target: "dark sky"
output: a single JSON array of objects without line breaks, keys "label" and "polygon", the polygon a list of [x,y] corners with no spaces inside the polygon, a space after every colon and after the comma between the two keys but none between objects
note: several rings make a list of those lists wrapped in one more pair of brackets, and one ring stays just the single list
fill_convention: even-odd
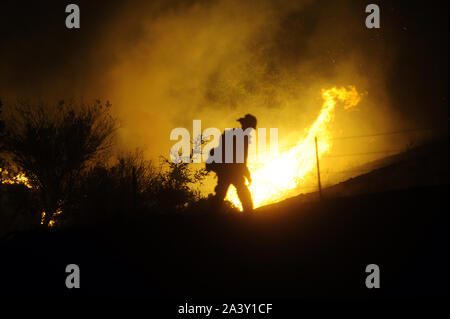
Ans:
[{"label": "dark sky", "polygon": [[[384,91],[389,97],[391,105],[400,117],[418,120],[417,125],[430,126],[448,126],[448,1],[375,1],[381,8],[381,30],[368,30],[354,21],[364,22],[366,14],[363,10],[368,1],[301,1],[304,5],[298,8],[284,2],[271,7],[281,12],[277,16],[276,30],[269,45],[261,45],[267,38],[255,36],[246,42],[248,50],[253,50],[255,59],[266,61],[260,83],[272,84],[281,74],[285,74],[308,61],[317,66],[314,73],[308,72],[301,73],[300,81],[311,82],[318,78],[323,82],[335,78],[339,70],[333,63],[356,56],[358,72],[370,79],[371,73],[383,72],[383,77],[377,80],[377,92],[382,85]],[[145,22],[189,10],[195,11],[196,6],[210,6],[215,2],[197,1],[73,1],[81,7],[81,30],[69,30],[64,27],[66,1],[2,1],[0,9],[0,98],[7,100],[22,97],[57,98],[67,96],[96,96],[108,98],[112,89],[109,74],[121,60],[125,52],[135,50],[146,32]],[[207,75],[210,87],[205,90],[205,101],[213,103],[234,104],[240,96],[222,95],[214,85],[222,75],[211,72]],[[242,81],[248,92],[262,92],[255,83]],[[172,95],[180,93],[174,89]],[[266,29],[271,26],[269,20]]]}]

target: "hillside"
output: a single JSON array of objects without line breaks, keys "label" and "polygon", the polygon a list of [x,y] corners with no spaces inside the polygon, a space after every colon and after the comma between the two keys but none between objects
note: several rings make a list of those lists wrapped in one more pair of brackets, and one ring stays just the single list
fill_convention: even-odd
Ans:
[{"label": "hillside", "polygon": [[[431,158],[437,158],[435,154],[411,157],[325,190],[323,201],[311,200],[316,194],[304,195],[259,209],[252,216],[235,213],[193,212],[187,214],[131,215],[126,219],[74,227],[53,232],[28,232],[18,233],[3,240],[0,245],[2,260],[0,267],[1,294],[92,295],[146,296],[161,297],[237,298],[241,297],[262,298],[312,298],[316,297],[353,298],[436,296],[448,295],[448,167],[435,167],[436,163],[424,164]],[[64,287],[65,266],[71,263],[79,264],[82,275],[82,290],[69,290]],[[365,287],[365,267],[372,263],[379,265],[381,272],[381,289],[371,291]],[[433,181],[438,176],[437,183],[412,187],[401,179],[408,177],[407,183]],[[443,169],[447,176],[439,174]],[[434,169],[437,175],[430,174]]]},{"label": "hillside", "polygon": [[[290,206],[286,202],[253,216],[212,214],[204,215],[143,217],[118,224],[80,228],[52,233],[23,233],[1,244],[2,258],[0,269],[2,286],[1,294],[23,294],[140,295],[166,297],[206,297],[210,298],[229,297],[334,297],[362,297],[443,295],[448,294],[448,212],[448,186],[422,188],[341,198]],[[83,289],[70,291],[64,288],[65,266],[76,262],[81,268]],[[373,262],[381,267],[382,288],[376,291],[365,289],[365,267]]]},{"label": "hillside", "polygon": [[[347,179],[341,183],[323,188],[322,192],[323,198],[333,198],[345,196],[350,196],[380,192],[391,190],[399,190],[418,187],[448,185],[449,175],[449,142],[448,138],[442,138],[416,147],[402,153],[390,156],[356,167],[350,171],[363,172],[365,173],[356,176],[350,172],[347,176]],[[300,195],[286,200],[289,202],[301,202],[313,200],[317,200],[319,196],[318,192],[313,192]],[[268,207],[262,207],[262,211]]]}]

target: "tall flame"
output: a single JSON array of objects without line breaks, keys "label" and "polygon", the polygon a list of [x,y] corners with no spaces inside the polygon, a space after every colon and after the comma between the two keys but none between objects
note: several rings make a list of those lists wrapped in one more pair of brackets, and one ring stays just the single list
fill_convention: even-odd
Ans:
[{"label": "tall flame", "polygon": [[[248,163],[252,178],[252,183],[249,188],[253,198],[255,208],[265,205],[277,202],[293,194],[303,183],[305,175],[313,170],[316,164],[315,144],[314,139],[318,135],[318,154],[319,158],[325,153],[329,151],[331,147],[329,128],[329,124],[333,121],[335,108],[338,101],[342,101],[345,109],[351,108],[359,103],[361,96],[353,85],[346,88],[340,88],[322,89],[322,97],[324,101],[318,117],[309,129],[305,138],[297,141],[296,145],[285,152],[277,154],[258,154],[258,160],[254,163]],[[242,211],[242,207],[234,187],[230,187],[226,199],[233,203],[237,207]]]}]

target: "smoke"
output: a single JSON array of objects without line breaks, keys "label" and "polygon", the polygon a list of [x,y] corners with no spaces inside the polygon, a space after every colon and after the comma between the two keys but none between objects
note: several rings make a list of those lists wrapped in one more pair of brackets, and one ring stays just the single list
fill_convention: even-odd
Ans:
[{"label": "smoke", "polygon": [[[377,34],[364,28],[364,6],[328,4],[316,1],[282,2],[284,1],[221,1],[180,3],[167,8],[155,4],[124,9],[115,21],[115,28],[109,28],[104,47],[114,47],[117,63],[109,70],[110,88],[108,93],[116,107],[122,123],[121,138],[122,144],[128,147],[143,147],[149,156],[167,155],[173,141],[169,140],[170,131],[176,127],[185,127],[191,130],[193,119],[201,119],[203,128],[213,126],[222,129],[237,126],[236,119],[247,113],[257,115],[259,127],[278,127],[280,148],[290,147],[302,137],[320,111],[321,103],[321,89],[336,86],[354,85],[361,92],[367,93],[355,112],[338,110],[332,130],[334,136],[356,135],[397,129],[403,119],[391,108],[386,83],[385,71],[389,69],[393,54],[383,41],[372,41]],[[346,152],[357,149],[361,152],[376,149],[397,148],[401,145],[385,146],[388,141],[378,138],[371,147],[365,140],[340,145],[341,151]],[[149,16],[141,12],[153,12]]]},{"label": "smoke", "polygon": [[[63,5],[55,6],[55,12],[46,14],[50,24],[19,40],[27,31],[21,30],[9,35],[6,40],[16,50],[5,50],[0,65],[3,74],[1,95],[4,100],[25,94],[46,99],[81,96],[87,99],[96,98],[109,99],[120,121],[119,139],[120,147],[125,149],[142,148],[148,157],[167,156],[174,142],[169,140],[170,131],[176,127],[191,128],[193,119],[202,119],[202,129],[213,126],[222,129],[237,126],[236,119],[247,113],[255,114],[260,127],[278,127],[280,148],[292,146],[302,137],[319,112],[322,102],[320,93],[323,88],[352,85],[365,95],[356,110],[345,111],[338,108],[331,130],[332,136],[349,136],[396,130],[421,124],[420,112],[415,112],[413,119],[404,114],[405,106],[393,105],[392,69],[398,55],[395,43],[398,34],[391,30],[399,27],[386,18],[382,30],[369,30],[364,27],[364,2],[344,2],[255,0],[251,1],[217,0],[212,1],[146,1],[81,3],[82,25],[79,31],[61,30],[61,21],[51,17],[64,11]],[[332,148],[340,153],[402,147],[407,140],[382,137],[375,139],[337,144]],[[26,25],[45,18],[29,18],[37,8],[28,6],[29,14],[20,21]],[[340,166],[350,165],[344,161]],[[33,48],[27,51],[27,44]]]},{"label": "smoke", "polygon": [[[261,127],[279,127],[281,136],[302,131],[313,121],[321,106],[320,93],[321,88],[337,85],[356,85],[360,90],[373,91],[373,82],[378,85],[380,72],[362,72],[357,69],[364,57],[357,54],[357,39],[351,37],[362,28],[357,26],[359,16],[353,18],[355,26],[351,28],[350,12],[330,7],[323,9],[321,4],[308,1],[292,4],[275,1],[215,1],[180,4],[169,10],[152,5],[147,8],[132,8],[137,11],[153,12],[157,7],[159,11],[150,18],[136,13],[136,18],[131,18],[133,10],[115,23],[117,27],[109,31],[117,38],[113,40],[117,62],[110,71],[111,85],[109,95],[118,109],[119,116],[123,122],[123,142],[130,146],[149,145],[152,155],[167,153],[171,142],[168,138],[171,129],[179,126],[191,128],[193,119],[201,119],[204,127],[212,126],[222,128],[235,127],[236,119],[246,113],[256,114]],[[131,30],[136,30],[136,25],[140,25],[138,34],[130,39]],[[378,100],[380,113],[387,101]],[[327,14],[332,12],[336,18],[327,19]],[[364,73],[370,73],[374,81],[365,77]],[[339,18],[347,23],[340,28]],[[111,46],[110,36],[104,46]],[[329,29],[330,24],[335,23],[336,27]]]}]

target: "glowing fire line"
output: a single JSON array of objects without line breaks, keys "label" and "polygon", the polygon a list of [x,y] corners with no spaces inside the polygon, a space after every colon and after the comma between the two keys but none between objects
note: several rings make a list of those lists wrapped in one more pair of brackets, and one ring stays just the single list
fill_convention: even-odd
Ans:
[{"label": "glowing fire line", "polygon": [[15,176],[11,178],[9,178],[3,179],[3,174],[7,175],[10,173],[6,170],[2,170],[4,169],[0,168],[0,179],[2,184],[22,184],[26,186],[28,188],[32,188],[31,184],[29,183],[29,179],[26,177],[24,173],[19,173]]},{"label": "glowing fire line", "polygon": [[[19,173],[15,176],[10,178],[3,178],[3,175],[7,176],[9,174],[8,170],[0,168],[0,180],[2,184],[7,184],[12,185],[16,184],[19,185],[21,184],[25,186],[30,189],[34,188],[33,187],[30,183],[28,177],[26,177],[24,173]],[[52,216],[48,223],[48,226],[51,227],[55,226],[56,222],[54,218],[58,215],[62,213],[62,209],[58,209]],[[41,224],[44,224],[45,216],[46,216],[46,212],[45,211],[41,213]]]},{"label": "glowing fire line", "polygon": [[[361,96],[353,85],[347,88],[340,88],[322,89],[322,97],[324,101],[320,112],[317,118],[308,131],[307,137],[297,142],[295,146],[283,153],[274,155],[266,154],[258,154],[258,162],[248,164],[252,177],[252,183],[249,188],[253,198],[255,208],[265,205],[277,202],[293,194],[298,187],[302,185],[303,179],[307,173],[311,172],[315,166],[316,160],[314,137],[319,136],[318,145],[318,152],[319,158],[325,153],[329,151],[331,147],[328,124],[333,121],[335,108],[338,101],[344,102],[344,109],[351,108],[359,103]],[[237,207],[242,211],[242,207],[234,187],[230,187],[226,199],[233,203]]]}]

